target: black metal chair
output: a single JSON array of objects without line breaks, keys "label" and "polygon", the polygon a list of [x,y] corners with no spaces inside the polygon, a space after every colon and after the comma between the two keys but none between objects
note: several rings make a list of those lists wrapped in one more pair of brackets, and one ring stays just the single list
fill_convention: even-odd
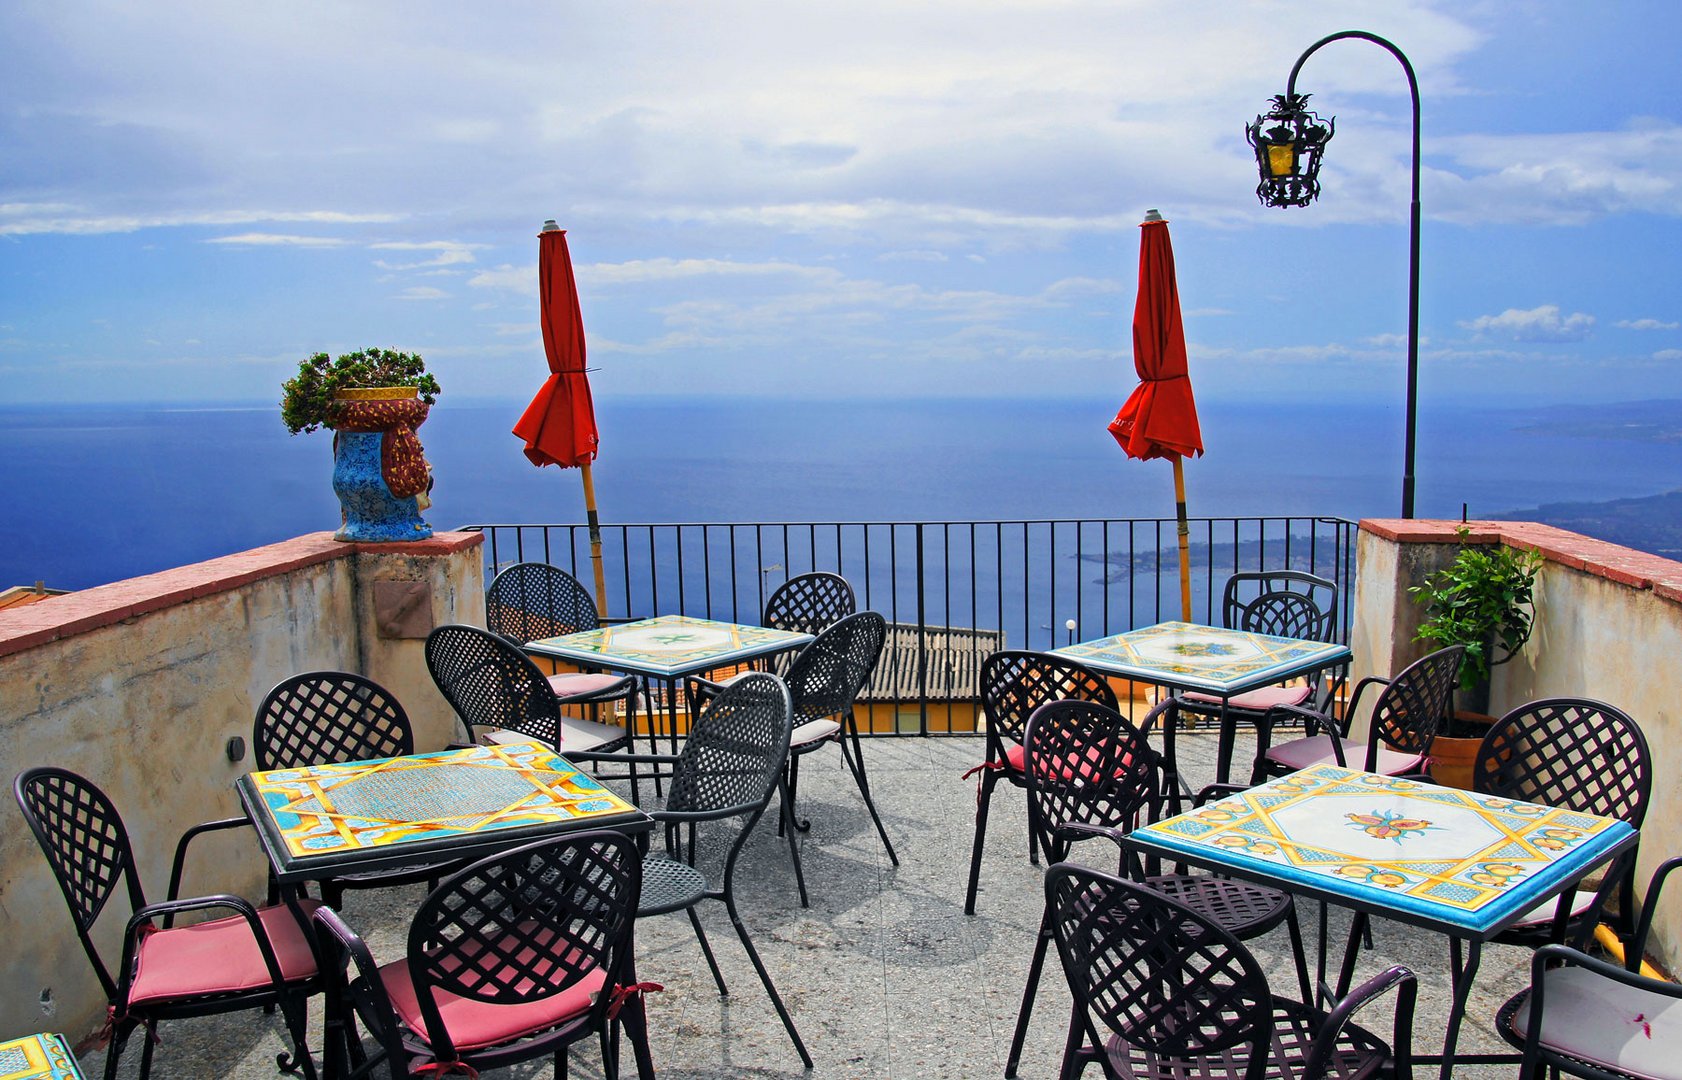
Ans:
[{"label": "black metal chair", "polygon": [[[1151,887],[1080,866],[1061,864],[1049,868],[1045,882],[1047,917],[1074,1001],[1059,1077],[1072,1080],[1095,1060],[1110,1080],[1189,1080],[1199,1076],[1237,1079],[1411,1076],[1411,1031],[1417,988],[1412,972],[1395,966],[1364,983],[1325,1013],[1307,1003],[1274,996],[1256,959],[1230,931],[1198,909]],[[1356,1011],[1393,988],[1398,996],[1391,1044],[1349,1021]]]},{"label": "black metal chair", "polygon": [[[408,715],[396,698],[374,681],[352,672],[317,671],[294,675],[277,684],[258,706],[254,723],[253,753],[257,770],[264,771],[396,757],[414,753],[414,740]],[[319,880],[323,901],[338,910],[347,889],[371,889],[423,882],[435,885],[451,868],[434,866],[424,868],[388,870]]]},{"label": "black metal chair", "polygon": [[[305,1041],[306,1000],[321,989],[315,956],[295,913],[285,906],[256,907],[241,897],[223,894],[181,899],[179,893],[188,844],[202,833],[249,825],[245,818],[210,822],[188,829],[177,845],[166,901],[147,904],[128,835],[114,804],[95,784],[67,770],[44,767],[26,770],[15,779],[13,793],[63,892],[80,939],[108,999],[106,1033],[110,1039],[104,1076],[114,1078],[120,1056],[136,1027],[145,1027],[140,1072],[142,1080],[150,1074],[158,1021],[278,1005],[292,1037],[296,1057],[278,1056],[282,1069],[299,1069],[312,1080],[316,1074]],[[130,912],[122,936],[122,956],[114,975],[94,943],[95,928],[120,884],[126,888]],[[176,914],[226,910],[234,914],[174,928]]]},{"label": "black metal chair", "polygon": [[1640,964],[1665,879],[1682,864],[1681,857],[1667,860],[1655,872],[1648,887],[1637,932],[1625,950],[1625,965],[1620,967],[1561,944],[1543,945],[1532,957],[1532,985],[1505,1003],[1497,1012],[1494,1026],[1504,1039],[1525,1054],[1519,1073],[1521,1080],[1535,1080],[1542,1066],[1594,1080],[1630,1080],[1677,1075],[1677,1055],[1682,1052],[1682,985],[1640,974]]},{"label": "black metal chair", "polygon": [[777,589],[766,602],[761,624],[772,628],[816,635],[858,610],[854,590],[844,577],[832,572],[816,571],[794,576]]},{"label": "black metal chair", "polygon": [[[741,848],[783,781],[793,723],[793,700],[784,682],[773,674],[753,672],[732,683],[706,702],[694,719],[680,754],[576,754],[577,760],[611,762],[628,760],[672,767],[672,777],[665,807],[650,814],[664,828],[666,852],[645,857],[638,917],[685,911],[722,996],[728,992],[695,909],[705,899],[721,900],[746,952],[806,1068],[812,1068],[813,1062],[743,923],[734,896],[735,872]],[[739,818],[740,824],[726,854],[720,884],[716,889],[695,865],[697,824]]]},{"label": "black metal chair", "polygon": [[[987,761],[965,772],[964,778],[979,774],[974,835],[964,913],[974,915],[991,797],[996,784],[1002,779],[1021,789],[1027,788],[1022,769],[1024,752],[1023,743],[1028,718],[1037,707],[1051,700],[1074,699],[1096,702],[1117,710],[1117,698],[1106,678],[1073,660],[1048,653],[1006,649],[992,654],[983,663],[979,678],[979,697],[984,716]],[[1029,861],[1038,865],[1037,839],[1029,828]]]},{"label": "black metal chair", "polygon": [[[635,725],[635,677],[603,675],[545,677],[523,650],[501,635],[468,625],[450,624],[435,628],[427,637],[425,652],[428,668],[440,691],[468,727],[471,738],[476,729],[484,729],[482,737],[491,742],[540,742],[562,752],[611,749],[628,742]],[[626,726],[622,728],[564,714],[565,707],[621,701],[626,702]],[[584,691],[563,695],[556,691],[555,679],[595,679]]]},{"label": "black metal chair", "polygon": [[[1647,742],[1637,722],[1617,708],[1589,698],[1550,698],[1520,706],[1492,725],[1479,747],[1472,774],[1473,791],[1620,819],[1639,830],[1644,822],[1652,786],[1652,765]],[[1526,914],[1518,923],[1496,938],[1497,942],[1538,946],[1549,940],[1557,902],[1549,901]],[[1568,931],[1576,942],[1592,931],[1599,915],[1596,890],[1575,890],[1570,907]],[[1628,858],[1619,888],[1620,929],[1626,937],[1634,928],[1634,856]]]},{"label": "black metal chair", "polygon": [[[1329,643],[1334,639],[1339,588],[1333,580],[1298,571],[1281,570],[1237,573],[1227,579],[1222,600],[1223,627],[1234,630]],[[1330,699],[1333,683],[1322,684],[1318,674],[1297,686],[1281,685],[1264,687],[1228,698],[1224,707],[1228,720],[1256,725],[1275,705],[1308,706],[1324,713]],[[1181,713],[1219,719],[1224,711],[1221,697],[1190,690],[1179,695]],[[1218,750],[1217,779],[1225,779],[1233,751],[1232,726],[1223,726]]]},{"label": "black metal chair", "polygon": [[363,939],[330,907],[314,913],[339,1008],[359,1016],[380,1049],[364,1057],[350,1015],[345,1017],[352,1053],[351,1079],[370,1075],[383,1063],[393,1076],[466,1074],[554,1054],[556,1077],[564,1076],[567,1047],[594,1034],[600,1038],[606,1078],[618,1076],[617,1029],[627,1031],[642,1075],[653,1075],[641,994],[661,987],[636,981],[631,947],[634,918],[642,881],[640,856],[633,839],[613,831],[593,831],[529,844],[478,862],[450,876],[422,902],[410,927],[405,958],[379,966]]},{"label": "black metal chair", "polygon": [[[1258,750],[1251,781],[1258,784],[1271,775],[1282,775],[1315,765],[1333,764],[1391,776],[1425,774],[1432,742],[1449,714],[1464,646],[1449,646],[1426,655],[1391,679],[1371,675],[1357,683],[1341,723],[1329,713],[1285,704],[1269,710],[1258,725]],[[1373,705],[1368,742],[1362,743],[1349,738],[1349,724],[1356,715],[1362,694],[1369,685],[1380,688]],[[1288,716],[1302,720],[1307,736],[1270,747],[1271,728]]]},{"label": "black metal chair", "polygon": [[576,578],[555,566],[540,562],[522,562],[507,567],[495,575],[486,593],[487,628],[518,645],[523,645],[535,640],[595,629],[600,626],[597,608],[589,593]]},{"label": "black metal chair", "polygon": [[[1148,744],[1145,732],[1158,715],[1175,707],[1172,699],[1162,702],[1140,728],[1133,725],[1116,710],[1094,702],[1061,699],[1041,706],[1030,716],[1025,739],[1024,774],[1027,784],[1030,823],[1049,862],[1065,862],[1075,842],[1099,835],[1117,843],[1130,874],[1155,891],[1191,908],[1226,933],[1247,941],[1285,924],[1288,930],[1304,1001],[1314,998],[1293,898],[1272,888],[1210,875],[1146,874],[1120,843],[1130,829],[1157,819],[1166,800],[1164,761]],[[1006,1069],[1006,1077],[1015,1076],[1053,927],[1053,911],[1047,908],[1035,947]],[[1207,787],[1197,800],[1236,789],[1229,785]]]}]

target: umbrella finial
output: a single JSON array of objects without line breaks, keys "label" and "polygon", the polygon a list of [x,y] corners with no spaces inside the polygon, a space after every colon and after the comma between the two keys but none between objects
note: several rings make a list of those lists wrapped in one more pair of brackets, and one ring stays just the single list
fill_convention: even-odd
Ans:
[{"label": "umbrella finial", "polygon": [[1153,208],[1147,210],[1145,216],[1145,223],[1149,223],[1160,222],[1164,220],[1158,209]]},{"label": "umbrella finial", "polygon": [[543,224],[541,231],[545,233],[549,232],[562,231],[558,225],[556,219],[546,219]]}]

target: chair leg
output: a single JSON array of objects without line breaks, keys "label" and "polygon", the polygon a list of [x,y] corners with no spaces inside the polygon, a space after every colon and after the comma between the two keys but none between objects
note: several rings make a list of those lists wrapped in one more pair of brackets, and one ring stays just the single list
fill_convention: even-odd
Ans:
[{"label": "chair leg", "polygon": [[[646,1005],[641,996],[633,993],[625,1003],[618,1021],[632,1045],[639,1080],[655,1080],[655,1070],[652,1060],[648,1035]],[[615,1075],[617,1075],[618,1038],[616,1029],[615,1039]]]},{"label": "chair leg", "polygon": [[862,760],[854,757],[844,737],[840,741],[842,755],[854,777],[872,820],[893,865],[899,867],[899,861],[872,799],[863,771]]},{"label": "chair leg", "polygon": [[799,772],[799,763],[802,755],[798,753],[791,753],[788,759],[787,772],[787,783],[789,794],[789,804],[788,825],[797,831],[806,832],[810,830],[811,824],[809,820],[804,820],[797,817],[794,811],[795,800],[797,796]]},{"label": "chair leg", "polygon": [[[555,1051],[553,1058],[554,1074],[555,1080],[567,1080],[568,1074],[568,1047],[563,1047]],[[613,1080],[611,1063],[607,1054],[604,1040],[604,1080]]]},{"label": "chair leg", "polygon": [[758,953],[753,944],[732,900],[727,895],[726,904],[732,924],[738,935],[804,1065],[809,1070],[814,1067],[813,1061],[799,1034]]},{"label": "chair leg", "polygon": [[[315,1065],[307,1044],[307,1005],[305,997],[288,995],[281,999],[280,1008],[292,1039],[294,1049],[289,1069],[285,1055],[277,1055],[277,1065],[284,1071],[300,1071],[305,1080],[317,1080]],[[357,1038],[353,1024],[346,1034],[347,1039],[353,1040]]]},{"label": "chair leg", "polygon": [[983,856],[985,833],[992,790],[995,782],[993,770],[984,769],[981,774],[977,795],[977,803],[974,834],[965,907],[965,915],[974,915],[978,891],[979,877]]},{"label": "chair leg", "polygon": [[728,996],[728,990],[700,921],[694,907],[686,908],[686,913],[696,934],[698,942],[719,990],[721,996]]},{"label": "chair leg", "polygon": [[155,1048],[158,1039],[155,1021],[146,1023],[141,1029],[143,1043],[139,1074],[139,1080],[148,1080]]},{"label": "chair leg", "polygon": [[1077,1080],[1084,1068],[1085,1058],[1082,1052],[1086,1040],[1081,1005],[1078,1001],[1072,1007],[1069,1028],[1065,1043],[1065,1048],[1059,1072],[1059,1080]]},{"label": "chair leg", "polygon": [[780,778],[779,834],[786,836],[792,860],[802,907],[809,908],[809,898],[803,875],[803,869],[798,842],[793,831],[783,827],[786,822],[792,819],[793,812],[792,797],[785,777]]},{"label": "chair leg", "polygon": [[1018,1067],[1034,1002],[1051,938],[1050,913],[1048,909],[1042,916],[1041,922],[1007,1061],[1005,1072],[1006,1078],[1015,1078]]}]

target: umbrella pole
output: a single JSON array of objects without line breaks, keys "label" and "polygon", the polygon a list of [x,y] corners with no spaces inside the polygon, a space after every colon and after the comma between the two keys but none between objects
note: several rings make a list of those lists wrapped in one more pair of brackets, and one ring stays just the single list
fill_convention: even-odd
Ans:
[{"label": "umbrella pole", "polygon": [[580,465],[586,510],[595,588],[595,600],[598,617],[606,619],[605,591],[605,581],[602,554],[602,545],[595,492],[590,463]]},{"label": "umbrella pole", "polygon": [[1171,454],[1175,489],[1182,621],[1190,622],[1192,617],[1191,580],[1186,496],[1182,456]]}]

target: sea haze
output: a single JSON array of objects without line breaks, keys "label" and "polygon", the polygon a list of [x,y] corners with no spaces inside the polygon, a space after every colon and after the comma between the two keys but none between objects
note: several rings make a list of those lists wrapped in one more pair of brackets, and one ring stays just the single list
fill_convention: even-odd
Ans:
[{"label": "sea haze", "polygon": [[[594,474],[604,522],[969,520],[1172,516],[1170,466],[1126,459],[1104,428],[1117,403],[975,400],[876,402],[706,399],[597,402],[603,449]],[[329,433],[289,438],[271,404],[224,407],[96,406],[0,409],[0,453],[7,464],[12,511],[0,525],[0,586],[45,581],[50,587],[82,588],[337,526]],[[1516,515],[1545,504],[1571,504],[1579,522],[1593,521],[1581,505],[1652,497],[1682,488],[1682,441],[1658,417],[1680,414],[1676,406],[1648,402],[1593,410],[1421,408],[1417,470],[1417,514],[1428,517]],[[1192,516],[1396,516],[1399,506],[1403,430],[1399,407],[1204,403],[1200,407],[1207,455],[1185,466]],[[578,472],[531,467],[509,430],[526,402],[445,400],[420,431],[437,480],[428,520],[441,529],[473,523],[577,522],[583,518]],[[1622,543],[1644,535],[1623,513]]]}]

